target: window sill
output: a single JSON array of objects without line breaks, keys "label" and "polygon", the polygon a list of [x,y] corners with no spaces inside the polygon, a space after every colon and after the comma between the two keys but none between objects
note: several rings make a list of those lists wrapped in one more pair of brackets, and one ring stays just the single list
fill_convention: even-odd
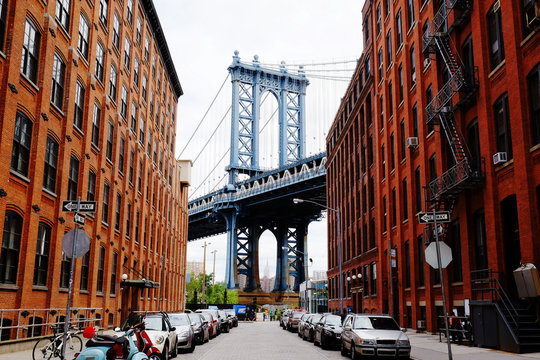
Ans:
[{"label": "window sill", "polygon": [[520,47],[524,47],[525,44],[529,42],[529,40],[535,36],[535,34],[539,31],[538,29],[534,29],[528,36],[524,38],[520,44]]},{"label": "window sill", "polygon": [[112,294],[111,293],[110,298],[116,298],[116,294]]},{"label": "window sill", "polygon": [[33,285],[32,287],[32,291],[41,291],[48,292],[48,290],[47,286],[39,285]]},{"label": "window sill", "polygon": [[426,6],[429,2],[429,0],[425,0],[421,6],[419,13],[422,13]]},{"label": "window sill", "polygon": [[50,104],[52,108],[53,109],[57,112],[58,112],[61,117],[64,118],[65,116],[64,112],[55,104],[51,102]]},{"label": "window sill", "polygon": [[404,102],[404,99],[402,99],[398,105],[398,109],[399,109],[403,106]]},{"label": "window sill", "polygon": [[489,79],[491,79],[501,68],[505,66],[506,59],[504,59],[489,73],[488,78]]},{"label": "window sill", "polygon": [[393,60],[388,66],[386,70],[387,73],[393,68],[394,64]]},{"label": "window sill", "polygon": [[84,132],[75,125],[73,125],[73,128],[76,132],[77,133],[82,137],[86,136],[85,135]]},{"label": "window sill", "polygon": [[60,293],[68,293],[69,291],[69,289],[67,288],[60,287],[59,290]]},{"label": "window sill", "polygon": [[103,221],[101,222],[102,226],[103,226],[107,228],[109,227],[109,224],[107,222]]},{"label": "window sill", "polygon": [[424,73],[426,73],[428,69],[430,69],[432,61],[430,60],[427,65],[427,66],[424,67],[423,72]]},{"label": "window sill", "polygon": [[430,131],[426,137],[426,140],[433,136],[435,132],[433,129],[431,132]]},{"label": "window sill", "polygon": [[64,36],[68,43],[71,41],[71,36],[69,35],[69,31],[66,29],[64,27],[58,20],[58,19],[55,18],[55,22],[58,24],[57,29],[60,29],[60,33]]},{"label": "window sill", "polygon": [[45,188],[42,188],[42,190],[45,194],[50,196],[56,199],[58,195],[53,192]]},{"label": "window sill", "polygon": [[33,92],[33,95],[36,95],[39,91],[40,90],[38,86],[30,79],[23,73],[20,73],[22,80],[25,80],[21,82],[20,82],[22,86],[29,90],[29,91]]},{"label": "window sill", "polygon": [[409,92],[412,92],[416,87],[416,81],[414,81],[411,86]]},{"label": "window sill", "polygon": [[89,68],[89,64],[87,58],[77,49],[78,52],[80,56],[79,57],[80,61],[81,59],[83,63],[84,63],[86,68]]},{"label": "window sill", "polygon": [[463,281],[458,281],[460,282],[455,282],[451,283],[451,286],[463,286]]},{"label": "window sill", "polygon": [[101,152],[100,148],[96,145],[92,143],[91,146],[92,151],[98,154]]},{"label": "window sill", "polygon": [[96,295],[98,297],[104,297],[104,294],[101,292],[97,292]]},{"label": "window sill", "polygon": [[18,291],[19,287],[18,285],[14,284],[0,284],[0,290],[14,291]]},{"label": "window sill", "polygon": [[0,58],[5,59],[6,59],[6,55],[1,51],[0,52]]},{"label": "window sill", "polygon": [[30,183],[30,179],[15,170],[11,169],[9,173],[15,176],[19,179],[24,181],[25,182],[29,184]]},{"label": "window sill", "polygon": [[529,152],[532,153],[533,153],[540,149],[540,143],[538,144],[537,144],[530,149]]},{"label": "window sill", "polygon": [[431,287],[436,288],[441,288],[441,284],[435,284]]},{"label": "window sill", "polygon": [[82,294],[89,294],[89,291],[87,290],[80,290],[79,293]]},{"label": "window sill", "polygon": [[509,160],[503,164],[498,166],[495,166],[495,172],[498,172],[505,168],[510,166],[513,165],[514,161],[514,159],[511,159]]},{"label": "window sill", "polygon": [[407,219],[409,218],[405,219],[402,221],[402,225],[408,224],[409,219]]},{"label": "window sill", "polygon": [[405,44],[403,41],[398,48],[396,52],[396,57],[397,57],[399,53],[403,50]]}]

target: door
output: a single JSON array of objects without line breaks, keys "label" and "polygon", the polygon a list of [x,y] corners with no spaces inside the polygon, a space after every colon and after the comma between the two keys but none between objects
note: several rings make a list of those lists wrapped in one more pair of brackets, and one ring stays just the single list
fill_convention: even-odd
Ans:
[{"label": "door", "polygon": [[506,290],[510,297],[517,297],[517,290],[513,276],[513,271],[521,265],[521,256],[517,208],[516,197],[514,194],[504,199],[501,203],[501,210],[503,230],[504,258],[504,274],[505,278],[503,279]]}]

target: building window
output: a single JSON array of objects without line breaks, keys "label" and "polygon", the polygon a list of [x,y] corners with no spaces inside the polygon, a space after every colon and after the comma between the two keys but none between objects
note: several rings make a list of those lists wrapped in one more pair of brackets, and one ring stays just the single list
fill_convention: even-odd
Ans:
[{"label": "building window", "polygon": [[133,82],[138,89],[139,86],[139,75],[140,65],[139,60],[137,56],[135,56],[134,63],[134,71]]},{"label": "building window", "polygon": [[388,94],[389,118],[392,118],[393,114],[393,93],[392,82],[390,81],[388,85]]},{"label": "building window", "polygon": [[106,146],[106,158],[111,161],[112,161],[113,140],[114,132],[114,126],[110,121],[108,124],[108,125],[107,145]]},{"label": "building window", "polygon": [[139,163],[138,181],[138,192],[141,193],[142,191],[142,178],[143,164],[141,160]]},{"label": "building window", "polygon": [[391,133],[390,138],[390,154],[391,170],[392,172],[395,168],[395,148],[394,133]]},{"label": "building window", "polygon": [[401,160],[405,160],[406,156],[406,141],[405,126],[404,119],[402,119],[402,121],[400,123],[400,144],[401,156]]},{"label": "building window", "polygon": [[97,293],[103,293],[103,282],[104,272],[105,252],[105,248],[102,246],[100,246],[99,251],[99,258],[98,265],[97,280],[96,289]]},{"label": "building window", "polygon": [[486,238],[485,221],[484,212],[482,208],[473,215],[473,228],[475,239],[474,243],[475,249],[476,270],[483,270],[488,269],[487,247]]},{"label": "building window", "polygon": [[387,54],[387,68],[390,67],[390,66],[392,62],[392,45],[391,34],[391,30],[389,30],[386,36]]},{"label": "building window", "polygon": [[125,85],[122,86],[121,102],[120,113],[122,117],[122,118],[126,119],[127,113],[127,109],[128,93],[127,89]]},{"label": "building window", "polygon": [[132,102],[131,119],[131,130],[135,135],[136,133],[136,122],[137,114],[138,110],[137,105],[135,102]]},{"label": "building window", "polygon": [[383,97],[382,95],[379,99],[380,115],[380,127],[382,131],[384,128],[384,104]]},{"label": "building window", "polygon": [[[424,53],[424,69],[425,69],[429,66],[431,62],[431,58],[429,53]],[[427,19],[424,24],[422,28],[422,30],[423,36],[427,36],[426,34],[428,33],[429,29],[429,19]]]},{"label": "building window", "polygon": [[109,85],[109,97],[110,97],[112,101],[116,103],[117,87],[117,71],[114,65],[111,64],[110,80]]},{"label": "building window", "polygon": [[136,33],[136,41],[140,46],[142,34],[142,22],[140,18],[138,17],[137,16]]},{"label": "building window", "polygon": [[79,29],[78,50],[85,60],[88,60],[89,44],[89,38],[90,26],[85,16],[81,14],[80,17]]},{"label": "building window", "polygon": [[144,117],[141,117],[139,124],[139,141],[143,148],[144,148],[145,144],[144,139],[145,141],[145,121]]},{"label": "building window", "polygon": [[424,264],[425,260],[424,255],[424,242],[423,237],[421,234],[417,239],[417,257],[418,261],[417,265],[418,271],[418,279],[417,286],[425,286],[425,275]]},{"label": "building window", "polygon": [[377,21],[376,25],[377,29],[377,34],[380,34],[382,27],[382,22],[381,9],[381,5],[380,2],[377,6],[376,13],[377,17]]},{"label": "building window", "polygon": [[396,38],[397,44],[397,48],[399,52],[399,49],[403,43],[402,24],[402,22],[401,9],[399,9],[397,14],[396,17],[396,34],[397,40]]},{"label": "building window", "polygon": [[391,192],[392,196],[392,227],[395,227],[397,224],[397,207],[396,192],[396,188],[394,187]]},{"label": "building window", "polygon": [[504,49],[503,35],[501,13],[499,0],[496,0],[487,15],[488,36],[489,42],[489,46],[490,62],[491,70],[495,69],[505,58]]},{"label": "building window", "polygon": [[119,151],[119,163],[118,168],[120,173],[123,174],[124,172],[124,163],[125,145],[125,138],[122,136],[120,140]]},{"label": "building window", "polygon": [[527,78],[528,90],[529,94],[530,116],[530,120],[532,139],[532,146],[540,144],[540,63],[535,66],[535,67],[529,74]]},{"label": "building window", "polygon": [[131,204],[128,200],[127,207],[126,225],[126,237],[130,238],[130,233],[131,215]]},{"label": "building window", "polygon": [[0,251],[0,284],[16,284],[17,278],[21,237],[23,218],[16,213],[8,210],[5,215],[4,227],[3,232],[2,247]]},{"label": "building window", "polygon": [[407,11],[408,23],[408,27],[409,29],[413,26],[415,21],[414,6],[414,1],[412,0],[407,0]]},{"label": "building window", "polygon": [[[41,35],[34,24],[30,19],[26,18],[25,27],[21,65],[21,73],[34,83],[37,83],[37,78],[39,58],[40,41]],[[0,4],[0,11],[1,9],[1,2]]]},{"label": "building window", "polygon": [[70,0],[57,0],[56,5],[56,9],[55,14],[57,22],[67,31],[69,30],[70,14]]},{"label": "building window", "polygon": [[108,24],[108,0],[100,0],[99,11],[99,18],[102,23],[106,28]]},{"label": "building window", "polygon": [[132,149],[130,154],[129,171],[129,182],[132,186],[133,185],[134,169],[134,160],[135,154],[133,150]]},{"label": "building window", "polygon": [[402,65],[401,63],[398,69],[399,85],[399,103],[401,104],[404,100],[404,89],[403,76]]},{"label": "building window", "polygon": [[449,229],[449,241],[452,251],[452,256],[453,260],[451,264],[452,270],[452,282],[459,282],[463,281],[462,264],[461,244],[460,233],[460,228],[459,221],[455,221],[450,224]]},{"label": "building window", "polygon": [[58,109],[62,109],[63,101],[64,90],[65,68],[65,64],[59,55],[55,53],[54,57],[52,78],[51,101]]},{"label": "building window", "polygon": [[45,158],[43,182],[43,188],[52,192],[55,193],[56,189],[56,176],[58,153],[58,144],[50,135],[47,136],[47,140]]},{"label": "building window", "polygon": [[402,199],[403,203],[402,214],[402,220],[404,221],[408,219],[408,195],[407,182],[407,178],[402,179]]},{"label": "building window", "polygon": [[101,109],[97,103],[94,103],[93,121],[92,124],[92,136],[91,140],[92,144],[96,147],[99,147],[100,127]]},{"label": "building window", "polygon": [[5,32],[6,27],[7,9],[8,1],[6,0],[0,0],[0,50],[1,52],[4,48]]},{"label": "building window", "polygon": [[376,263],[374,262],[372,262],[370,266],[371,283],[370,284],[371,296],[375,296],[377,292],[377,283],[376,285],[377,278]]},{"label": "building window", "polygon": [[90,266],[90,251],[88,251],[82,258],[81,271],[80,290],[87,291],[88,289],[89,268]]},{"label": "building window", "polygon": [[416,72],[415,53],[415,49],[414,44],[412,44],[410,50],[410,65],[411,83],[411,87],[413,87],[416,83]]},{"label": "building window", "polygon": [[380,83],[383,79],[383,53],[382,46],[379,50],[378,55],[378,71],[379,81]]},{"label": "building window", "polygon": [[381,146],[381,150],[382,168],[382,178],[385,179],[386,177],[386,167],[385,150],[385,146],[383,143]]},{"label": "building window", "polygon": [[68,179],[68,183],[67,200],[77,200],[78,188],[79,165],[79,160],[73,155],[71,155],[70,162],[70,167]]},{"label": "building window", "polygon": [[510,126],[510,120],[508,102],[508,98],[507,93],[505,93],[498,98],[493,107],[495,123],[496,138],[497,150],[499,152],[507,152],[507,159],[509,160],[513,158],[512,145],[511,131]]},{"label": "building window", "polygon": [[384,234],[387,230],[387,208],[386,195],[384,195],[383,198],[383,232]]},{"label": "building window", "polygon": [[104,58],[105,54],[104,49],[101,43],[99,42],[97,43],[96,54],[96,62],[95,75],[98,80],[102,83],[103,83],[104,73]]},{"label": "building window", "polygon": [[125,40],[124,53],[124,65],[128,71],[130,68],[131,50],[131,45],[130,41],[126,36]]},{"label": "building window", "polygon": [[77,81],[76,86],[75,98],[74,103],[75,103],[74,110],[74,125],[77,129],[82,130],[82,125],[84,110],[84,105],[85,89],[80,81]]},{"label": "building window", "polygon": [[145,74],[143,74],[142,87],[142,97],[145,102],[146,102],[147,98],[147,78]]},{"label": "building window", "polygon": [[409,241],[406,241],[404,245],[404,256],[405,276],[405,288],[410,288],[411,286],[411,278],[410,265],[411,267],[410,260],[410,246]]},{"label": "building window", "polygon": [[65,253],[63,252],[62,251],[61,267],[60,282],[59,286],[63,289],[67,289],[69,287],[69,283],[71,267],[71,259],[67,257]]},{"label": "building window", "polygon": [[112,40],[113,44],[118,51],[120,45],[119,43],[120,39],[121,22],[118,14],[115,11],[113,22],[113,38]]},{"label": "building window", "polygon": [[17,112],[14,133],[11,165],[11,169],[25,176],[28,176],[28,171],[30,152],[32,132],[32,123],[22,112]]},{"label": "building window", "polygon": [[418,115],[417,106],[416,102],[413,106],[412,111],[413,132],[413,136],[418,138],[419,137],[418,120]]},{"label": "building window", "polygon": [[96,174],[91,170],[89,170],[88,186],[87,193],[87,200],[92,201],[96,200],[95,199],[95,194],[96,178]]},{"label": "building window", "polygon": [[421,194],[422,190],[421,181],[420,167],[417,167],[415,171],[415,197],[416,213],[418,213],[422,211],[422,198]]},{"label": "building window", "polygon": [[103,199],[103,203],[102,222],[103,222],[107,224],[108,223],[109,207],[109,196],[110,186],[109,184],[105,182],[104,185]]},{"label": "building window", "polygon": [[[426,104],[430,104],[433,98],[432,87],[431,83],[427,88],[425,94],[426,92]],[[434,131],[434,128],[433,121],[430,121],[428,124],[428,134]],[[427,117],[427,113],[426,111],[426,115]]]},{"label": "building window", "polygon": [[47,225],[41,222],[39,224],[37,241],[36,246],[36,250],[34,270],[33,285],[43,286],[47,286],[47,275],[48,269],[49,251],[51,231],[51,228]]},{"label": "building window", "polygon": [[139,227],[140,213],[137,209],[136,213],[135,222],[135,242],[138,243],[139,243]]},{"label": "building window", "polygon": [[118,254],[115,252],[113,252],[112,262],[111,267],[111,276],[110,291],[110,295],[116,295],[116,284],[117,272]]},{"label": "building window", "polygon": [[121,208],[122,196],[120,193],[117,193],[116,205],[115,222],[115,230],[120,231],[121,212]]},{"label": "building window", "polygon": [[129,23],[131,25],[133,21],[133,0],[128,0],[127,3],[127,12],[126,16],[127,20]]},{"label": "building window", "polygon": [[145,37],[144,54],[145,61],[148,62],[149,60],[149,41],[148,37]]},{"label": "building window", "polygon": [[436,180],[437,178],[436,156],[435,152],[429,159],[430,180],[430,182]]}]

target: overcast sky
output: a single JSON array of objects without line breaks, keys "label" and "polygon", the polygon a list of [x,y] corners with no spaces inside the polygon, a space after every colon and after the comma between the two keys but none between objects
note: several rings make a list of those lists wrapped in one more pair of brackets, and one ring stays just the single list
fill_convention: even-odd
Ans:
[{"label": "overcast sky", "polygon": [[[251,61],[256,53],[262,63],[279,63],[282,59],[289,63],[309,63],[339,59],[354,59],[359,57],[362,51],[361,34],[361,10],[364,0],[286,0],[153,0],[155,4],[184,93],[179,100],[176,151],[177,157],[202,117],[227,74],[227,68],[231,63],[234,50],[239,50],[242,61]],[[308,270],[327,270],[326,231],[326,219],[309,225],[308,244],[309,257],[313,258],[313,266]],[[207,274],[212,271],[213,256],[210,251],[216,250],[216,280],[224,280],[226,244],[224,235],[205,240],[211,243],[207,248]],[[276,244],[274,237],[265,232],[260,241],[260,275],[268,261],[271,277],[275,272]],[[188,243],[187,261],[203,261],[203,241]],[[194,152],[182,154],[183,159],[194,159]],[[339,98],[343,94],[333,95]]]}]

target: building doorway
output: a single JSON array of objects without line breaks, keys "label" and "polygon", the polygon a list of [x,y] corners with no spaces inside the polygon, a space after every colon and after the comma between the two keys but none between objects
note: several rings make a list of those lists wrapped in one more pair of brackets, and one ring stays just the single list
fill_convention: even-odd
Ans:
[{"label": "building doorway", "polygon": [[521,256],[519,232],[517,207],[516,196],[512,195],[504,199],[501,203],[501,216],[502,216],[504,256],[503,283],[509,295],[514,297],[517,296],[517,291],[513,275],[513,271],[521,265]]}]

